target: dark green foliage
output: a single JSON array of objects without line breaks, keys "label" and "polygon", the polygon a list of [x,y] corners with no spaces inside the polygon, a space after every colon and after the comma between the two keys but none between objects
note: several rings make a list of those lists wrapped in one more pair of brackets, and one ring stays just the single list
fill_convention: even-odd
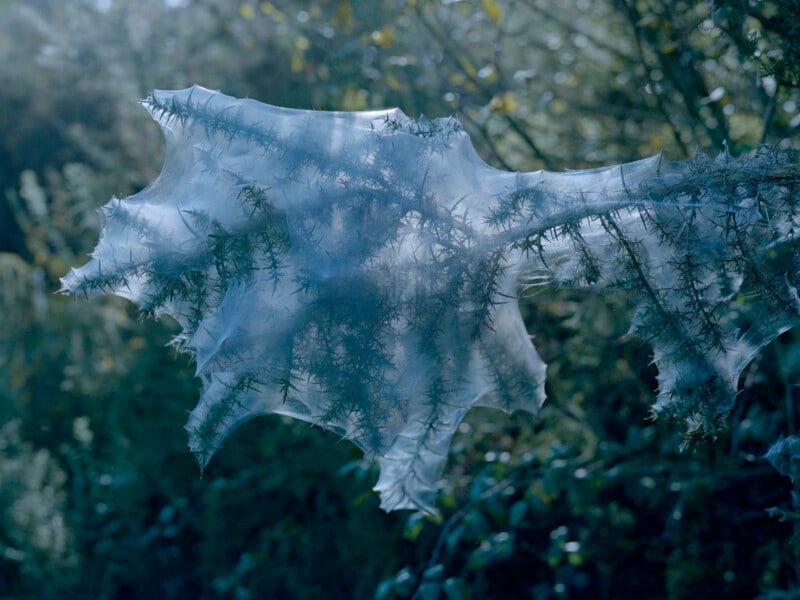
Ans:
[{"label": "dark green foliage", "polygon": [[774,76],[779,85],[794,87],[800,86],[800,6],[794,0],[773,0],[765,2],[746,2],[728,0],[714,4],[712,16],[722,29],[731,37],[744,53],[764,65],[766,74]]},{"label": "dark green foliage", "polygon": [[[753,492],[753,486],[785,488],[763,466],[705,452],[693,458],[659,456],[660,469],[653,469],[649,463],[658,437],[649,432],[638,446],[629,438],[624,448],[610,442],[589,461],[581,460],[573,447],[554,448],[544,461],[529,459],[512,466],[497,464],[485,467],[474,480],[464,507],[446,518],[443,525],[427,523],[414,540],[429,551],[428,559],[411,570],[417,583],[404,593],[395,576],[379,599],[420,597],[449,598],[446,583],[463,582],[475,598],[678,598],[756,597],[763,588],[765,574],[751,568],[754,562],[780,559],[780,551],[770,547],[781,534],[781,526],[757,505],[765,496]],[[425,582],[437,589],[425,597]],[[710,515],[707,506],[716,506]]]}]

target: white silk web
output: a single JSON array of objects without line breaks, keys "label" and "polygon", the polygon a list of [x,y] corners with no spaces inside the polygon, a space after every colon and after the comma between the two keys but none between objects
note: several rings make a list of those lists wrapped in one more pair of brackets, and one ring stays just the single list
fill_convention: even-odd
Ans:
[{"label": "white silk web", "polygon": [[103,208],[106,224],[89,263],[63,277],[63,290],[75,293],[110,293],[130,299],[147,312],[172,315],[183,328],[175,343],[194,356],[204,392],[187,425],[190,446],[203,467],[235,427],[259,414],[278,413],[308,421],[341,434],[381,462],[380,490],[384,509],[413,508],[431,510],[453,433],[469,409],[477,405],[536,413],[544,400],[545,366],[530,341],[516,302],[521,287],[543,284],[624,288],[641,300],[631,328],[653,344],[660,385],[656,411],[686,418],[692,430],[707,432],[733,402],[740,372],[763,345],[798,322],[796,158],[789,153],[765,153],[737,161],[724,157],[667,165],[658,157],[604,169],[558,173],[508,173],[491,168],[478,157],[456,119],[412,120],[396,109],[352,114],[283,109],[194,87],[179,91],[156,91],[143,103],[164,130],[168,153],[162,173],[147,189],[127,199],[113,199]]}]

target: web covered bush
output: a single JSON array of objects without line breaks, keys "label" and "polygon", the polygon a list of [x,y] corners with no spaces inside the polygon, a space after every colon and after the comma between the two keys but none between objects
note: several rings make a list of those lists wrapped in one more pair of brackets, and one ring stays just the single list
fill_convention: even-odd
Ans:
[{"label": "web covered bush", "polygon": [[174,344],[193,355],[204,392],[187,425],[191,448],[203,467],[237,425],[260,414],[278,413],[308,421],[343,435],[381,463],[378,485],[384,509],[432,507],[452,436],[468,410],[476,405],[537,413],[544,399],[545,366],[531,342],[519,312],[518,295],[531,286],[550,285],[624,289],[639,299],[630,330],[651,343],[660,378],[655,412],[685,419],[693,435],[711,434],[733,403],[740,373],[762,346],[798,322],[797,155],[768,149],[736,161],[725,155],[669,165],[658,156],[628,164],[588,171],[515,173],[495,170],[478,157],[456,119],[412,120],[398,110],[334,113],[282,109],[193,87],[182,91],[156,91],[143,103],[164,130],[168,153],[162,173],[150,187],[127,199],[112,199],[103,209],[106,225],[89,263],[63,277],[63,290],[75,293],[109,293],[129,298],[150,314],[174,316],[183,329]]}]

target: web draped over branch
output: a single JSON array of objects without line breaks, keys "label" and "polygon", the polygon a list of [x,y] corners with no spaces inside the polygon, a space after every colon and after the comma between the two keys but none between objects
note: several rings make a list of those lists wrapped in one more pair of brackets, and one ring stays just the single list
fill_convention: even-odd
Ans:
[{"label": "web draped over branch", "polygon": [[531,342],[518,309],[519,292],[530,286],[551,285],[624,289],[639,299],[630,330],[651,344],[660,377],[655,411],[686,419],[691,432],[709,434],[732,405],[741,371],[761,347],[798,322],[798,161],[794,152],[768,150],[735,160],[725,155],[669,165],[658,156],[623,165],[587,171],[515,173],[494,170],[478,157],[456,119],[412,120],[398,110],[352,113],[291,110],[228,97],[196,86],[181,91],[155,91],[144,103],[166,136],[167,156],[161,175],[144,191],[125,199],[112,198],[104,208],[105,226],[89,263],[62,278],[64,292],[125,296],[147,313],[172,315],[182,327],[175,346],[193,355],[204,391],[187,424],[190,447],[203,467],[235,427],[257,415],[277,413],[304,420],[341,434],[380,462],[379,490],[384,509],[415,508],[431,511],[452,436],[468,410],[476,405],[537,413],[544,400],[545,366]]}]

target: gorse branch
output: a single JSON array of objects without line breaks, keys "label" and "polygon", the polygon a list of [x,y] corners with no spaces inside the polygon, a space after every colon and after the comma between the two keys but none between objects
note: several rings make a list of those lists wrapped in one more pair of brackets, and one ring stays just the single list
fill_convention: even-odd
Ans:
[{"label": "gorse branch", "polygon": [[110,293],[129,298],[151,313],[172,315],[183,327],[175,345],[194,356],[204,392],[188,423],[190,446],[203,467],[237,424],[260,414],[279,413],[312,422],[349,438],[382,464],[378,485],[383,507],[431,509],[451,438],[469,408],[478,405],[537,413],[544,399],[545,366],[530,341],[516,303],[520,291],[535,285],[563,285],[625,290],[639,299],[630,330],[651,343],[660,378],[656,412],[686,419],[691,435],[709,435],[732,405],[741,371],[764,344],[798,322],[798,157],[794,152],[769,149],[736,160],[725,155],[669,165],[659,157],[590,171],[517,173],[497,171],[479,159],[457,120],[411,120],[398,110],[357,113],[330,113],[282,109],[197,88],[155,92],[144,104],[164,130],[168,154],[160,178],[137,195],[105,205],[106,225],[90,262],[62,279],[64,292]]}]

